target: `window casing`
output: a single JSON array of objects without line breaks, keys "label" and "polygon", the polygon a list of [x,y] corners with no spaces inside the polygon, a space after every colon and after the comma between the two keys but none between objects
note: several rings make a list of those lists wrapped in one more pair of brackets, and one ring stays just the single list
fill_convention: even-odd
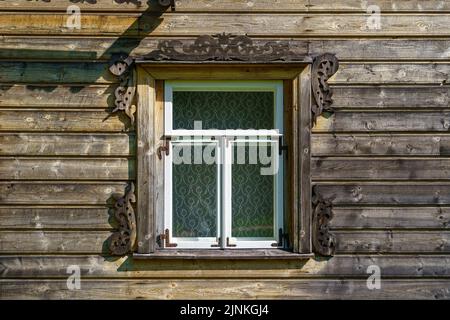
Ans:
[{"label": "window casing", "polygon": [[[312,249],[311,227],[312,218],[311,214],[310,139],[312,122],[311,117],[311,64],[307,61],[295,63],[281,63],[259,64],[210,62],[206,63],[139,63],[136,68],[137,82],[136,129],[137,152],[136,207],[137,230],[136,251],[132,257],[139,259],[288,259],[307,258],[313,256]],[[283,147],[286,151],[284,158],[284,232],[281,236],[283,246],[276,248],[229,250],[206,250],[206,248],[193,249],[174,247],[170,235],[166,236],[164,217],[164,158],[168,143],[165,136],[164,110],[165,99],[164,86],[168,81],[190,79],[198,81],[218,81],[229,79],[247,81],[264,79],[282,81],[283,85],[283,105],[284,111],[283,120]]]},{"label": "window casing", "polygon": [[[171,248],[182,249],[204,248],[215,249],[276,248],[280,243],[279,235],[285,230],[283,218],[285,206],[284,189],[284,154],[279,150],[284,130],[283,81],[266,80],[258,81],[165,81],[164,90],[164,136],[167,142],[169,151],[164,158],[164,224],[165,236],[170,238]],[[231,122],[219,125],[220,118],[210,123],[205,123],[207,128],[203,129],[203,125],[193,127],[185,121],[180,122],[192,128],[184,129],[176,123],[175,119],[180,119],[179,115],[175,115],[175,109],[184,107],[175,105],[174,93],[185,93],[184,100],[189,99],[189,93],[198,93],[196,99],[204,93],[211,93],[214,100],[214,93],[226,93],[229,99],[242,93],[263,94],[269,92],[272,96],[272,111],[271,124],[264,123],[271,128],[240,128],[238,124],[245,127],[238,119],[241,115],[239,110]],[[267,234],[267,220],[263,236],[235,232],[239,223],[234,218],[239,211],[241,216],[246,215],[245,208],[234,209],[234,198],[251,198],[240,184],[233,170],[245,173],[245,162],[250,160],[250,152],[258,152],[260,157],[262,147],[269,151],[272,173],[260,179],[267,186],[267,181],[272,180],[272,196],[262,195],[262,202],[268,203],[267,199],[271,198],[272,218],[270,222],[271,232]],[[185,224],[195,224],[195,228],[207,230],[203,233],[177,227],[182,219]],[[232,112],[227,104],[234,101],[228,99],[220,110],[221,119],[230,118],[226,111]],[[193,217],[193,213],[202,209],[210,219],[209,226],[204,227],[208,219],[200,219]],[[202,185],[191,185],[202,179],[202,175],[214,173],[215,178]],[[179,193],[178,189],[190,190],[194,189],[198,192],[189,198]],[[196,180],[182,172],[191,170],[201,174]],[[198,120],[191,114],[190,119],[180,118],[189,122],[208,120],[200,115]],[[197,160],[189,164],[180,163],[180,149],[184,160]],[[204,155],[212,152],[213,156],[206,165]],[[252,118],[257,118],[263,105],[257,107]],[[191,155],[200,151],[201,163]],[[178,186],[178,182],[190,179],[191,183]],[[180,218],[177,211],[184,211],[184,218]],[[206,202],[204,198],[210,199],[206,206],[200,204]],[[179,202],[192,204],[179,206]],[[190,150],[189,156],[185,157],[186,150]],[[244,102],[239,108],[246,108]],[[248,224],[240,229],[250,228]],[[216,124],[220,129],[211,128]],[[211,215],[214,210],[215,222]],[[180,113],[190,113],[186,109]],[[236,188],[240,195],[232,191]],[[211,198],[215,198],[215,203],[211,203]],[[197,200],[197,204],[193,205],[193,200]],[[209,104],[216,102],[209,100]],[[252,188],[251,183],[247,188]],[[265,170],[261,167],[261,173]]]}]

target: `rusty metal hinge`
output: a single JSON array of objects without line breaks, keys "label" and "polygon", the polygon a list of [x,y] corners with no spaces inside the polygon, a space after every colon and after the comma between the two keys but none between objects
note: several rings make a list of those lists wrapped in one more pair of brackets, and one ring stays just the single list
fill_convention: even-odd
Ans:
[{"label": "rusty metal hinge", "polygon": [[164,7],[170,6],[171,7],[171,11],[175,11],[175,0],[159,0],[159,4]]},{"label": "rusty metal hinge", "polygon": [[227,237],[226,244],[227,247],[236,247],[236,244],[232,244],[230,243],[230,239],[231,238]]},{"label": "rusty metal hinge", "polygon": [[283,144],[283,136],[280,136],[279,139],[279,153],[280,157],[282,155],[285,150],[287,155],[288,151],[288,146]]},{"label": "rusty metal hinge", "polygon": [[161,234],[160,237],[161,240],[164,240],[163,244],[165,248],[176,247],[177,247],[177,244],[175,243],[170,243],[170,233],[169,229],[166,229],[164,234]]},{"label": "rusty metal hinge", "polygon": [[162,159],[162,152],[164,152],[167,157],[170,153],[170,148],[169,141],[172,139],[169,137],[163,137],[162,140],[163,140],[163,144],[162,145],[158,147],[157,152],[158,157],[161,161]]}]

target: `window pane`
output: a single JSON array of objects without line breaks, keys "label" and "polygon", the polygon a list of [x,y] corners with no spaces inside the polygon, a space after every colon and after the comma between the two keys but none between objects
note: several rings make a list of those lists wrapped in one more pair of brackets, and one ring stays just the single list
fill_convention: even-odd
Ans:
[{"label": "window pane", "polygon": [[189,130],[194,129],[194,121],[202,121],[202,129],[274,129],[274,96],[273,92],[244,92],[198,91],[173,91],[173,129],[185,129]]},{"label": "window pane", "polygon": [[[173,237],[217,237],[217,196],[218,192],[217,183],[217,165],[211,161],[207,162],[204,161],[198,162],[198,157],[200,154],[200,160],[203,153],[208,153],[210,157],[214,159],[216,153],[214,144],[203,145],[199,144],[192,146],[174,143],[173,152],[173,157],[179,156],[177,162],[174,160],[172,167],[173,181],[172,185],[173,191]],[[197,151],[197,157],[194,156]]]},{"label": "window pane", "polygon": [[[232,187],[232,237],[266,237],[273,238],[274,234],[274,185],[276,175],[270,174],[261,175],[261,168],[267,168],[271,165],[266,163],[259,160],[259,150],[255,147],[251,147],[247,146],[243,143],[233,143]],[[272,150],[268,145],[266,154],[270,159]]]}]

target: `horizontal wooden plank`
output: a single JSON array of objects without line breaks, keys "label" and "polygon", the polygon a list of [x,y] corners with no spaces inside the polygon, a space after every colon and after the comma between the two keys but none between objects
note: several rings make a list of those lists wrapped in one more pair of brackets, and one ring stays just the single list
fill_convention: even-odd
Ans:
[{"label": "horizontal wooden plank", "polygon": [[[76,37],[58,36],[50,37],[35,37],[6,35],[0,38],[0,59],[9,59],[72,60],[96,60],[109,61],[113,53],[125,52],[137,56],[144,55],[157,49],[158,42],[165,38],[148,37],[144,38],[122,37],[104,37],[98,38],[86,36]],[[395,59],[401,60],[428,61],[432,60],[436,61],[443,60],[448,61],[450,57],[450,40],[444,39],[374,39],[285,39],[289,44],[291,50],[299,55],[318,54],[325,52],[334,52],[341,61],[371,60],[391,61]],[[272,38],[267,40],[277,40],[276,38]],[[255,39],[255,43],[259,42]]]},{"label": "horizontal wooden plank", "polygon": [[109,107],[108,101],[114,94],[114,87],[107,85],[78,85],[71,86],[65,85],[23,85],[17,84],[15,85],[0,85],[0,107],[24,107],[63,108],[105,108]]},{"label": "horizontal wooden plank", "polygon": [[135,164],[134,160],[123,158],[110,159],[108,158],[99,158],[95,159],[89,158],[41,158],[37,159],[33,158],[27,158],[10,157],[6,158],[0,158],[0,175],[2,180],[99,180],[135,180]]},{"label": "horizontal wooden plank", "polygon": [[[417,231],[375,231],[371,230],[357,231],[349,231],[333,230],[337,240],[336,253],[343,253],[450,253],[450,231],[425,231],[421,230]],[[0,231],[0,252],[7,253],[83,253],[96,254],[108,253],[107,246],[107,240],[112,233],[108,231],[46,231]]]},{"label": "horizontal wooden plank", "polygon": [[84,13],[81,17],[81,29],[67,27],[67,13],[24,13],[0,13],[0,28],[4,34],[66,35],[91,35],[154,36],[188,36],[204,34],[207,29],[209,34],[227,32],[237,34],[247,34],[251,36],[306,37],[311,36],[404,36],[445,36],[449,35],[450,20],[447,14],[382,14],[381,28],[377,29],[368,27],[367,23],[370,15],[366,14],[289,14],[275,15],[271,13],[262,13],[257,15],[248,13],[228,13],[225,20],[222,13],[197,13],[193,14],[179,13],[167,13],[162,17],[157,14],[146,14],[132,13],[124,15]]},{"label": "horizontal wooden plank", "polygon": [[24,204],[28,205],[32,204],[49,205],[55,204],[68,205],[104,205],[114,203],[114,196],[123,196],[127,185],[125,182],[58,182],[20,182],[16,181],[12,182],[0,181],[0,205],[19,204]]},{"label": "horizontal wooden plank", "polygon": [[330,84],[355,84],[359,83],[366,84],[391,84],[395,85],[404,84],[428,84],[443,85],[449,81],[450,68],[450,64],[440,63],[408,63],[405,62],[401,63],[341,63],[338,71],[329,81]]},{"label": "horizontal wooden plank", "polygon": [[112,226],[109,221],[111,217],[110,207],[59,207],[24,207],[6,206],[0,208],[0,228],[5,229],[25,229],[29,228],[34,229],[111,229]]},{"label": "horizontal wooden plank", "polygon": [[342,85],[344,86],[333,86],[333,108],[338,109],[417,109],[427,109],[448,108],[450,101],[450,87],[446,86],[362,86],[358,87]]},{"label": "horizontal wooden plank", "polygon": [[444,132],[448,132],[450,127],[450,112],[444,111],[425,112],[403,111],[375,112],[364,112],[354,111],[352,112],[336,112],[331,116],[327,118],[323,116],[319,117],[317,123],[313,128],[313,132],[387,132],[424,132],[429,131]]},{"label": "horizontal wooden plank", "polygon": [[110,110],[100,111],[91,111],[69,110],[62,111],[46,110],[34,110],[18,109],[14,110],[6,109],[0,110],[0,131],[35,131],[58,132],[72,131],[73,132],[120,132],[125,130],[129,125],[129,119],[121,113],[117,114],[110,114]]},{"label": "horizontal wooden plank", "polygon": [[[341,12],[356,12],[367,13],[367,4],[361,2],[357,0],[341,0],[330,3],[325,0],[285,0],[281,1],[265,0],[252,1],[244,0],[184,0],[176,3],[176,12],[235,12],[328,12],[332,11]],[[160,7],[155,1],[142,2],[138,3],[134,2],[127,2],[119,3],[115,1],[101,0],[97,0],[94,6],[88,2],[75,3],[83,11],[141,12],[159,12],[165,9]],[[410,12],[414,11],[421,12],[441,12],[450,10],[450,5],[444,1],[439,2],[419,0],[407,1],[381,0],[376,3],[382,12]],[[47,11],[65,11],[68,3],[64,0],[54,0],[38,4],[24,0],[2,0],[2,8],[9,10],[18,10],[25,11],[29,9]]]},{"label": "horizontal wooden plank", "polygon": [[355,207],[337,207],[333,207],[334,217],[330,222],[331,228],[361,229],[376,228],[384,229],[395,228],[401,229],[408,228],[450,228],[450,208],[446,207]]},{"label": "horizontal wooden plank", "polygon": [[96,231],[33,231],[0,231],[0,252],[7,253],[49,253],[53,252],[58,253],[108,253],[108,239],[113,232],[96,230]]},{"label": "horizontal wooden plank", "polygon": [[367,278],[367,268],[372,265],[379,265],[383,278],[402,277],[418,278],[425,277],[450,277],[449,265],[450,255],[376,255],[337,255],[331,258],[325,258],[317,257],[302,261],[282,260],[275,261],[253,260],[230,260],[225,263],[219,260],[204,261],[200,260],[138,260],[125,257],[112,259],[97,255],[27,255],[23,256],[13,255],[0,256],[0,278],[67,278],[67,267],[71,265],[79,265],[82,279],[99,278],[199,278],[300,278],[335,277],[354,277]]},{"label": "horizontal wooden plank", "polygon": [[[23,62],[1,61],[0,68],[2,71],[0,75],[0,82],[9,83],[26,83],[28,84],[37,83],[41,84],[46,83],[56,84],[61,83],[117,83],[117,77],[110,73],[108,69],[108,64],[95,62],[33,62]],[[0,14],[0,21],[2,16]]]},{"label": "horizontal wooden plank", "polygon": [[336,238],[336,252],[343,253],[363,253],[367,252],[376,253],[430,253],[439,252],[446,253],[450,253],[450,231],[366,231],[334,231]]},{"label": "horizontal wooden plank", "polygon": [[334,205],[349,205],[353,204],[376,205],[443,205],[450,204],[450,184],[446,182],[419,182],[415,183],[399,182],[347,182],[343,183],[333,182],[328,183],[322,182],[317,184],[317,191],[326,199],[330,199]]},{"label": "horizontal wooden plank", "polygon": [[3,133],[0,137],[0,155],[3,156],[13,155],[18,156],[118,156],[131,156],[135,154],[135,136],[132,134],[99,134],[76,133],[72,134],[26,133]]},{"label": "horizontal wooden plank", "polygon": [[365,156],[374,155],[419,156],[446,156],[450,155],[450,135],[442,134],[361,134],[317,134],[312,136],[312,146],[311,150],[313,156]]},{"label": "horizontal wooden plank", "polygon": [[450,159],[406,158],[396,158],[392,159],[369,157],[364,158],[332,157],[325,157],[317,158],[312,158],[311,165],[312,179],[315,180],[448,180],[450,177]]},{"label": "horizontal wooden plank", "polygon": [[310,280],[304,279],[290,280],[286,279],[268,280],[242,280],[210,279],[206,286],[204,280],[151,280],[147,279],[135,280],[81,280],[81,290],[69,290],[67,286],[67,280],[0,280],[0,295],[2,299],[192,299],[196,300],[207,299],[258,299],[396,299],[450,299],[450,280],[435,279],[414,280],[384,279],[380,290],[369,290],[367,286],[367,280],[341,280],[334,279]]}]

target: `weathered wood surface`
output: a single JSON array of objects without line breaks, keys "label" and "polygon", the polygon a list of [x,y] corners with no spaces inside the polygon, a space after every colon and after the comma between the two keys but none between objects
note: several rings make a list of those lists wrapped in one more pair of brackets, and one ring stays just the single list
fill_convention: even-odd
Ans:
[{"label": "weathered wood surface", "polygon": [[345,253],[419,253],[430,253],[435,252],[450,253],[450,231],[391,231],[387,231],[366,231],[362,232],[354,231],[334,231],[336,238],[336,252]]},{"label": "weathered wood surface", "polygon": [[[159,42],[162,38],[103,37],[99,38],[84,36],[75,38],[66,36],[44,37],[36,37],[6,35],[0,38],[0,59],[36,59],[49,61],[58,60],[90,60],[109,61],[113,53],[125,52],[137,56],[144,55],[156,49]],[[342,61],[391,61],[395,60],[406,61],[448,61],[450,57],[450,40],[442,39],[426,39],[428,38],[394,40],[388,39],[307,39],[288,39],[291,50],[299,55],[318,54],[325,52],[333,52]],[[270,38],[274,40],[279,40],[275,37]]]},{"label": "weathered wood surface", "polygon": [[119,157],[135,155],[135,136],[132,134],[112,134],[64,133],[60,134],[40,133],[3,133],[0,136],[0,155],[3,156],[92,156],[114,156]]},{"label": "weathered wood surface", "polygon": [[[446,229],[450,228],[450,208],[441,206],[431,207],[341,207],[333,207],[334,217],[330,222],[331,228],[335,229],[339,228],[350,229],[368,229],[372,228],[383,229],[388,229],[392,228],[399,229],[416,229],[421,228],[426,229],[439,228]],[[360,231],[365,233],[365,230]]]},{"label": "weathered wood surface", "polygon": [[[77,108],[81,109],[90,108],[105,108],[109,106],[108,101],[113,94],[114,88],[109,85],[43,85],[39,84],[31,85],[24,85],[17,84],[13,85],[0,85],[0,107],[21,107],[25,108],[29,107],[56,108]],[[36,82],[35,78],[32,82]]]},{"label": "weathered wood surface", "polygon": [[371,155],[396,156],[446,156],[450,155],[450,135],[442,134],[317,134],[312,136],[312,150],[313,156],[367,156]]},{"label": "weathered wood surface", "polygon": [[367,157],[365,158],[331,157],[312,158],[312,179],[315,180],[410,180],[450,180],[450,159],[409,158],[385,158]]},{"label": "weathered wood surface", "polygon": [[[333,229],[428,229],[450,229],[450,208],[445,206],[425,207],[356,207],[352,206],[346,207],[335,206],[333,210],[335,217],[331,220],[330,225]],[[16,229],[43,229],[47,230],[56,229],[60,230],[81,229],[110,229],[111,225],[109,208],[105,206],[101,207],[84,206],[86,207],[66,206],[2,206],[0,210],[0,228],[5,230]]]},{"label": "weathered wood surface", "polygon": [[24,62],[2,61],[0,63],[1,74],[0,72],[0,82],[7,83],[37,83],[41,84],[48,83],[52,84],[85,83],[117,83],[117,78],[108,71],[108,66],[106,63],[90,62],[59,62]]},{"label": "weathered wood surface", "polygon": [[335,133],[342,132],[410,132],[427,132],[431,131],[440,132],[448,132],[450,128],[450,112],[444,111],[438,111],[420,112],[401,110],[403,111],[375,112],[362,112],[358,111],[346,112],[336,112],[331,116],[327,118],[323,117],[319,117],[316,125],[313,129],[313,132],[331,132]]},{"label": "weathered wood surface", "polygon": [[94,111],[68,110],[60,111],[48,109],[0,109],[0,131],[8,131],[27,132],[34,131],[57,132],[120,132],[125,131],[128,126],[129,122],[126,117],[121,114],[111,114],[110,110]]},{"label": "weathered wood surface", "polygon": [[[176,3],[176,12],[273,12],[277,13],[286,12],[357,12],[366,13],[368,4],[357,0],[344,0],[334,1],[331,3],[325,0],[285,0],[281,1],[265,0],[252,1],[244,0],[184,0]],[[409,1],[382,0],[377,2],[377,4],[382,12],[435,12],[439,13],[450,11],[450,5],[444,1],[435,1],[417,0]],[[156,4],[156,1],[143,1],[139,4],[131,2],[117,3],[116,1],[102,0],[97,0],[95,5],[86,2],[76,3],[82,11],[145,12],[160,12],[165,9]],[[47,11],[65,11],[67,7],[67,0],[53,0],[49,2],[36,3],[25,0],[2,0],[2,9],[25,11],[29,9]]]},{"label": "weathered wood surface", "polygon": [[0,209],[0,229],[80,229],[111,229],[112,227],[110,220],[111,216],[110,208],[105,206],[101,207],[90,206],[82,207],[67,206],[61,207],[52,207],[46,206],[30,207],[2,206]]},{"label": "weathered wood surface", "polygon": [[118,158],[114,159],[104,158],[91,159],[83,158],[19,158],[17,157],[13,158],[10,157],[6,158],[0,158],[0,175],[2,179],[17,180],[113,180],[133,180],[135,177],[135,161],[125,158]]},{"label": "weathered wood surface", "polygon": [[432,254],[434,255],[337,255],[331,258],[318,258],[303,260],[284,260],[274,261],[248,260],[244,261],[230,260],[225,263],[221,261],[184,260],[182,264],[175,260],[138,260],[127,257],[122,258],[94,255],[26,255],[22,256],[12,255],[0,256],[0,279],[35,278],[67,278],[66,268],[71,265],[79,265],[82,279],[99,278],[196,278],[284,278],[337,277],[346,276],[367,279],[367,268],[371,265],[379,265],[383,278],[402,277],[410,277],[414,278],[427,277],[450,277],[450,271],[448,267],[450,260],[448,255]]},{"label": "weathered wood surface", "polygon": [[106,182],[45,182],[5,181],[0,181],[0,205],[19,204],[25,204],[29,205],[33,204],[48,205],[103,205],[113,203],[115,195],[123,196],[127,182],[116,182],[112,181]]},{"label": "weathered wood surface", "polygon": [[356,204],[373,205],[441,205],[450,204],[450,184],[446,182],[373,182],[360,181],[362,182],[331,182],[327,183],[323,182],[317,185],[318,191],[327,199],[331,199],[333,204],[346,205]]},{"label": "weathered wood surface", "polygon": [[16,232],[18,231],[0,231],[0,252],[7,253],[59,253],[95,253],[100,254],[109,252],[107,245],[107,241],[113,232],[96,230],[95,232],[89,231],[26,231]]},{"label": "weathered wood surface", "polygon": [[381,86],[351,86],[345,85],[339,86],[333,85],[333,109],[374,109],[378,110],[389,109],[395,109],[399,110],[406,109],[431,109],[448,108],[450,101],[450,87],[446,86]]},{"label": "weathered wood surface", "polygon": [[136,280],[85,280],[81,282],[81,290],[68,290],[67,285],[67,280],[0,280],[0,296],[4,299],[197,299],[225,299],[231,296],[235,299],[389,299],[450,299],[450,280],[435,280],[431,279],[417,280],[384,279],[382,283],[382,290],[368,290],[366,280],[339,280],[333,279],[311,280],[301,279],[293,280],[289,279],[263,280],[242,280],[210,279],[207,286],[204,280],[150,280],[146,279]]},{"label": "weathered wood surface", "polygon": [[263,13],[256,15],[248,13],[230,13],[225,20],[222,13],[198,13],[189,15],[182,13],[166,13],[162,17],[158,14],[152,14],[130,13],[126,15],[85,13],[82,17],[81,29],[72,29],[67,27],[67,13],[44,13],[38,14],[21,12],[16,14],[0,13],[0,27],[2,34],[62,35],[113,35],[146,37],[147,36],[185,36],[202,35],[207,29],[209,34],[227,32],[237,34],[246,34],[252,36],[297,37],[326,36],[396,36],[439,36],[444,37],[449,35],[450,20],[447,13],[439,14],[383,14],[382,29],[370,29],[367,25],[369,15],[361,14],[291,14],[276,15],[269,13]]},{"label": "weathered wood surface", "polygon": [[[371,63],[350,62],[341,64],[338,72],[329,80],[330,84],[338,85],[351,84],[410,84],[442,85],[449,81],[448,76],[450,72],[450,64],[440,63],[417,63],[405,62],[400,64],[384,63]],[[5,61],[0,63],[1,72],[0,77],[0,82],[13,84],[22,83],[29,83],[50,84],[54,86],[58,84],[94,84],[112,84],[118,81],[109,71],[107,63],[97,62],[82,62],[78,63],[72,62],[19,62]],[[281,65],[279,69],[280,74],[290,69]],[[271,76],[261,71],[259,77],[263,79]],[[251,73],[241,69],[241,74],[247,74],[247,77],[253,77]],[[168,72],[172,71],[174,67],[167,67]],[[276,75],[278,70],[270,70]],[[159,74],[163,74],[164,70],[160,70]],[[253,71],[259,72],[255,67]],[[156,72],[151,75],[157,76]]]},{"label": "weathered wood surface", "polygon": [[[415,230],[411,231],[399,230],[378,230],[352,231],[334,230],[337,240],[336,253],[450,253],[450,230],[429,231]],[[33,231],[25,230],[20,232],[14,231],[0,231],[0,252],[7,253],[76,253],[103,254],[109,252],[104,246],[112,232],[98,230],[94,232],[86,230],[82,231],[59,231],[45,230]]]}]

